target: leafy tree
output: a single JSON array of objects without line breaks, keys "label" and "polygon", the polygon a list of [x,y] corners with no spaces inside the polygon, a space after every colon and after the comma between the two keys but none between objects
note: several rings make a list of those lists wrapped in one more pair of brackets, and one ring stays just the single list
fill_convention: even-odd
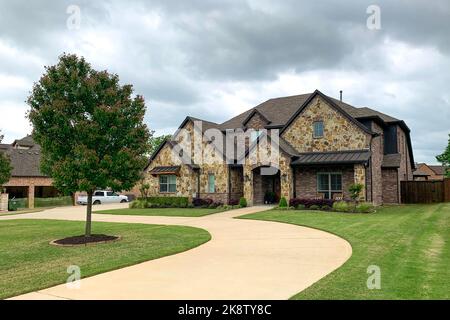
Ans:
[{"label": "leafy tree", "polygon": [[450,178],[450,133],[449,136],[448,144],[444,152],[440,155],[436,156],[436,159],[440,162],[441,162],[444,167],[446,168],[445,175],[446,177]]},{"label": "leafy tree", "polygon": [[153,130],[149,139],[150,149],[150,154],[153,154],[164,141],[171,139],[171,137],[173,136],[169,135],[153,136],[154,132]]},{"label": "leafy tree", "polygon": [[92,194],[98,188],[111,188],[115,190],[130,190],[141,177],[143,169],[147,161],[145,155],[149,150],[149,131],[143,121],[146,108],[143,96],[132,97],[133,91],[132,85],[120,85],[118,75],[95,70],[84,59],[71,54],[63,54],[56,65],[45,68],[46,72],[34,86],[27,102],[31,108],[28,117],[33,126],[33,137],[42,147],[42,171],[52,177],[56,188],[66,193],[78,191],[86,191],[88,196],[85,236],[91,236]]},{"label": "leafy tree", "polygon": [[[0,151],[0,193],[4,191],[3,190],[2,185],[7,182],[9,181],[11,174],[12,169],[9,157],[7,155]],[[0,136],[0,144],[3,139],[3,135],[1,133]]]}]

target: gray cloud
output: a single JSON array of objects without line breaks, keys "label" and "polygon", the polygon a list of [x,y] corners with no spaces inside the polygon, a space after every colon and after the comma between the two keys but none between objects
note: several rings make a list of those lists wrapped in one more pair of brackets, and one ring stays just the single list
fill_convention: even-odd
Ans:
[{"label": "gray cloud", "polygon": [[[7,139],[13,140],[19,132],[26,133],[29,129],[23,125],[24,102],[33,82],[38,80],[46,65],[55,63],[62,52],[72,52],[85,56],[96,68],[118,73],[123,83],[133,83],[136,92],[145,96],[149,110],[145,120],[159,133],[166,133],[176,128],[187,114],[219,122],[271,97],[308,92],[317,88],[335,97],[342,88],[346,101],[358,106],[369,106],[405,120],[411,129],[417,161],[435,162],[434,155],[441,152],[447,141],[450,100],[448,85],[450,78],[450,43],[448,36],[450,25],[450,3],[444,0],[426,1],[378,1],[381,11],[381,30],[373,31],[366,28],[366,8],[373,2],[357,0],[342,2],[331,1],[265,0],[230,1],[220,0],[162,1],[72,1],[41,0],[37,1],[0,1],[0,113],[0,122]],[[70,30],[66,27],[67,5],[78,4],[82,13],[81,30]],[[16,119],[23,129],[11,126],[11,119]]]}]

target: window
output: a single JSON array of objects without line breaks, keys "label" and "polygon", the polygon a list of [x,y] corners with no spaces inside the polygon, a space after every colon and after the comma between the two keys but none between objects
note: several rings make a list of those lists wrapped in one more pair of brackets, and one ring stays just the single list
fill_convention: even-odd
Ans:
[{"label": "window", "polygon": [[215,175],[213,174],[209,174],[208,177],[208,192],[210,193],[214,193],[215,191]]},{"label": "window", "polygon": [[313,123],[313,137],[315,138],[319,138],[323,137],[324,130],[324,126],[323,121],[317,121]]},{"label": "window", "polygon": [[333,192],[334,193],[342,193],[342,174],[340,173],[318,173],[317,176],[317,191],[320,193],[324,193],[325,197],[325,199],[332,199]]},{"label": "window", "polygon": [[159,185],[160,191],[161,193],[165,193],[169,192],[171,193],[176,192],[176,176],[174,175],[162,175],[160,176],[159,177]]},{"label": "window", "polygon": [[96,191],[93,195],[95,196],[99,196],[103,197],[104,196],[104,192],[102,191]]},{"label": "window", "polygon": [[251,133],[251,143],[255,142],[259,136],[260,136],[262,132],[258,130],[252,130]]}]

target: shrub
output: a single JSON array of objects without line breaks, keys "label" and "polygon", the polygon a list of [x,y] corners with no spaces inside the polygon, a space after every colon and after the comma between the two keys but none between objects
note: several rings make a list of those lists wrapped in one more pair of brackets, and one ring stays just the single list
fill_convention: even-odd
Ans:
[{"label": "shrub", "polygon": [[309,206],[309,209],[312,210],[319,210],[320,208],[320,206],[318,205],[314,205],[316,204]]},{"label": "shrub", "polygon": [[213,200],[209,198],[195,198],[194,200],[193,198],[192,204],[196,207],[207,207],[213,203]]},{"label": "shrub", "polygon": [[[279,204],[279,208],[287,208],[288,206],[288,205],[287,201],[285,197],[281,197]],[[294,205],[289,205],[292,206]]]},{"label": "shrub", "polygon": [[264,199],[264,203],[272,204],[275,203],[276,199],[276,195],[275,192],[267,191],[265,194]]},{"label": "shrub", "polygon": [[223,206],[223,203],[219,201],[215,202],[214,202],[209,205],[208,208],[213,209],[215,209],[219,207]]},{"label": "shrub", "polygon": [[135,200],[131,203],[130,208],[140,208],[138,209],[147,208],[176,208],[187,207],[189,202],[187,197],[147,197],[149,198]]},{"label": "shrub", "polygon": [[330,211],[331,209],[331,207],[327,205],[323,205],[322,207],[321,205],[321,210],[326,211]]},{"label": "shrub", "polygon": [[247,201],[245,197],[241,197],[239,201],[239,206],[242,208],[247,207]]},{"label": "shrub", "polygon": [[300,204],[295,207],[297,210],[303,210],[307,207],[304,206],[306,205]]},{"label": "shrub", "polygon": [[343,201],[338,201],[333,204],[333,210],[340,212],[349,212],[350,210],[350,208],[347,202]]},{"label": "shrub", "polygon": [[194,208],[194,205],[190,203],[190,204],[187,205],[187,208]]},{"label": "shrub", "polygon": [[292,206],[297,208],[299,205],[303,205],[306,209],[313,205],[316,205],[321,207],[326,205],[327,206],[332,207],[335,200],[331,199],[308,199],[298,198],[294,198],[289,200],[289,206]]},{"label": "shrub", "polygon": [[363,213],[370,213],[374,211],[374,206],[370,203],[369,203],[363,202],[365,203],[361,203],[356,206],[356,212]]},{"label": "shrub", "polygon": [[231,199],[228,201],[228,205],[233,206],[235,206],[239,204],[239,199]]},{"label": "shrub", "polygon": [[143,209],[147,207],[147,205],[146,200],[145,200],[139,199],[141,200],[135,200],[129,204],[129,208],[134,209]]},{"label": "shrub", "polygon": [[350,196],[354,202],[355,201],[358,199],[359,199],[360,194],[362,191],[364,187],[364,185],[360,184],[351,184],[349,188]]}]

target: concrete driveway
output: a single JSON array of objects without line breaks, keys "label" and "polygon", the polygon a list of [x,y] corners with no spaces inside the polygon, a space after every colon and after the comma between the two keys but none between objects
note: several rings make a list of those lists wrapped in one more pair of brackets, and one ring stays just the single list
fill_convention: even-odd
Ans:
[{"label": "concrete driveway", "polygon": [[[287,299],[311,285],[343,264],[351,255],[351,246],[347,241],[329,233],[309,228],[281,223],[238,219],[232,219],[240,215],[267,210],[267,207],[250,207],[197,218],[100,215],[93,215],[93,221],[154,224],[183,225],[207,229],[212,235],[212,240],[192,250],[83,279],[79,289],[70,289],[64,284],[15,297],[14,299]],[[11,216],[0,217],[0,219],[40,219],[85,220],[85,207],[67,207],[47,210],[42,212]],[[127,207],[122,204],[95,206],[94,210]]]}]

